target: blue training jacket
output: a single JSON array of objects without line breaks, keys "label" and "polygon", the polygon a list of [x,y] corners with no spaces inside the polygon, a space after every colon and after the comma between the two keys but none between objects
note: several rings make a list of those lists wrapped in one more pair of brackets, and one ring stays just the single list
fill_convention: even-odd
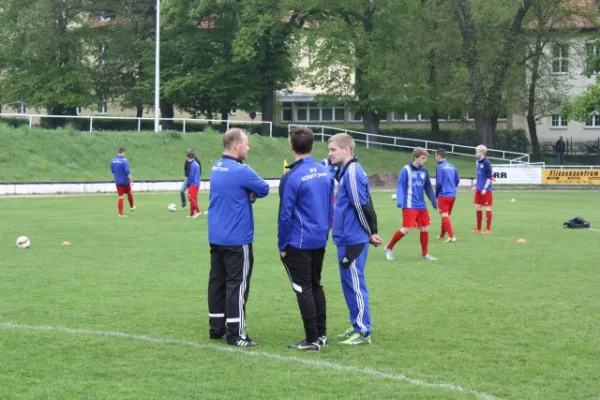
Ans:
[{"label": "blue training jacket", "polygon": [[333,197],[335,182],[328,169],[315,161],[313,157],[307,157],[298,160],[289,166],[289,171],[281,177],[279,189],[280,201],[278,223],[278,246],[281,253],[289,246],[300,249],[310,250],[324,248],[328,240],[330,225],[333,218]]},{"label": "blue training jacket", "polygon": [[486,180],[490,178],[490,183],[488,186],[487,191],[492,191],[493,189],[492,185],[493,175],[493,170],[492,165],[488,158],[486,156],[481,160],[477,160],[476,165],[477,170],[476,171],[476,190],[481,191],[484,189]]},{"label": "blue training jacket", "polygon": [[259,199],[267,196],[269,192],[269,186],[266,181],[259,177],[254,170],[237,159],[224,155],[212,167],[210,178],[208,217],[208,242],[214,245],[233,246],[249,244],[254,241],[254,222],[252,204],[249,193],[254,193]]},{"label": "blue training jacket", "polygon": [[457,188],[460,182],[460,177],[454,165],[443,159],[438,165],[436,171],[436,185],[435,192],[436,198],[442,197],[455,198],[456,196]]},{"label": "blue training jacket", "polygon": [[111,170],[113,174],[115,183],[117,185],[126,185],[130,183],[129,177],[130,173],[130,169],[128,161],[126,158],[120,155],[118,155],[112,159],[111,164]]},{"label": "blue training jacket", "polygon": [[331,164],[330,158],[326,158],[320,161],[321,165],[325,166],[333,177],[333,178],[337,180],[337,174],[339,171],[339,166]]},{"label": "blue training jacket", "polygon": [[353,158],[345,165],[340,170],[338,174],[339,181],[334,216],[333,239],[335,244],[339,246],[344,246],[369,243],[370,236],[377,233],[377,219],[371,198],[370,191],[370,186],[368,176],[356,158]]},{"label": "blue training jacket", "polygon": [[431,202],[434,209],[437,209],[437,202],[430,180],[429,173],[425,167],[416,168],[413,163],[409,163],[400,171],[397,189],[397,207],[402,208],[420,210],[428,209],[423,195],[426,193]]},{"label": "blue training jacket", "polygon": [[200,187],[200,176],[201,172],[199,163],[195,160],[194,160],[189,164],[188,171],[188,175],[186,181],[186,185],[188,186],[192,185]]}]

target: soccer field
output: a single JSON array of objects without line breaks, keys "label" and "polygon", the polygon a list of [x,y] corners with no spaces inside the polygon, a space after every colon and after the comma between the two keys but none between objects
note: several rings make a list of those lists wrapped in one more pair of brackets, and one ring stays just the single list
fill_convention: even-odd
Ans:
[{"label": "soccer field", "polygon": [[[471,193],[460,193],[452,220],[459,242],[447,245],[434,239],[439,230],[439,216],[432,213],[432,238],[429,251],[439,262],[422,261],[417,231],[410,234],[395,246],[396,261],[386,261],[382,248],[371,248],[366,273],[374,330],[371,345],[343,347],[334,338],[349,326],[332,243],[327,251],[323,281],[327,297],[329,347],[320,353],[299,353],[285,347],[302,339],[303,331],[296,300],[278,256],[276,244],[278,195],[274,192],[255,203],[255,263],[247,312],[247,333],[261,345],[255,349],[238,349],[208,339],[206,296],[209,260],[205,219],[187,220],[184,212],[168,213],[166,204],[177,201],[178,194],[136,195],[137,210],[121,220],[116,215],[116,196],[103,196],[0,199],[0,399],[346,399],[350,398],[433,399],[503,398],[508,399],[587,399],[600,397],[600,256],[598,192],[496,192],[492,236],[469,233],[475,222]],[[382,238],[387,242],[400,224],[400,213],[387,192],[373,193]],[[563,221],[580,215],[593,223],[590,230],[562,230]],[[27,235],[33,243],[29,250],[16,249],[14,242],[18,235]],[[207,195],[200,195],[201,209],[206,209]],[[65,239],[73,243],[70,247],[60,246]],[[515,243],[521,237],[528,243]]]}]

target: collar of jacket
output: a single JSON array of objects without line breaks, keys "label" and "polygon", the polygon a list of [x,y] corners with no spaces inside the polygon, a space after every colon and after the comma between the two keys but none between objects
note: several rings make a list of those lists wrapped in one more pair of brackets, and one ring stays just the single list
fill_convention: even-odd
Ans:
[{"label": "collar of jacket", "polygon": [[341,178],[342,177],[343,177],[346,171],[351,164],[355,162],[358,162],[358,158],[356,157],[352,157],[339,171],[337,175],[338,176]]},{"label": "collar of jacket", "polygon": [[307,162],[313,162],[315,161],[313,157],[314,156],[308,156],[297,160],[291,164],[285,167],[286,168],[291,170],[292,169],[296,166],[302,163]]},{"label": "collar of jacket", "polygon": [[222,157],[222,158],[227,159],[229,159],[241,164],[243,164],[243,161],[237,158],[223,154]]}]

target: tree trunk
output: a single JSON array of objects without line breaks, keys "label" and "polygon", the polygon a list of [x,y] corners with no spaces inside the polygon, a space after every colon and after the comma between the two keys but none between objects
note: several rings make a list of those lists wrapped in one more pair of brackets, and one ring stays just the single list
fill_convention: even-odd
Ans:
[{"label": "tree trunk", "polygon": [[229,116],[229,110],[225,110],[227,111],[221,111],[221,118],[220,118],[222,121],[220,125],[220,131],[222,132],[226,132],[227,130],[228,123],[227,123]]},{"label": "tree trunk", "polygon": [[537,134],[537,126],[534,115],[528,113],[526,118],[530,136],[533,154],[534,161],[538,161],[541,160],[541,150]]},{"label": "tree trunk", "polygon": [[[49,117],[47,121],[43,126],[51,128],[64,127],[68,123],[70,123],[77,128],[79,124],[77,123],[79,119],[57,118],[53,118]],[[77,111],[75,107],[60,105],[55,105],[48,110],[50,115],[65,116],[72,116],[77,115]]]},{"label": "tree trunk", "polygon": [[139,104],[136,107],[136,117],[138,118],[142,118],[143,116],[143,109],[144,111],[143,105]]},{"label": "tree trunk", "polygon": [[[162,99],[159,101],[160,113],[161,118],[174,118],[174,105]],[[163,130],[169,130],[173,128],[173,120],[162,120],[159,122],[163,125]]]},{"label": "tree trunk", "polygon": [[363,124],[364,128],[368,133],[375,134],[379,134],[380,122],[380,117],[376,112],[372,111],[362,111]]},{"label": "tree trunk", "polygon": [[[269,121],[273,123],[274,119],[275,89],[275,82],[269,82],[266,93],[264,95],[261,102],[262,104],[262,121],[265,122]],[[270,136],[270,128],[268,124],[263,123],[261,127],[261,134],[265,136]]]},{"label": "tree trunk", "polygon": [[437,140],[441,138],[443,142],[448,142],[449,140],[441,135],[440,129],[439,118],[439,112],[437,108],[432,109],[432,114],[430,117],[430,124],[433,138],[434,136],[435,140]]},{"label": "tree trunk", "polygon": [[494,148],[494,139],[497,122],[497,114],[493,114],[485,110],[476,110],[474,113],[475,125],[478,143],[486,146],[489,148]]}]

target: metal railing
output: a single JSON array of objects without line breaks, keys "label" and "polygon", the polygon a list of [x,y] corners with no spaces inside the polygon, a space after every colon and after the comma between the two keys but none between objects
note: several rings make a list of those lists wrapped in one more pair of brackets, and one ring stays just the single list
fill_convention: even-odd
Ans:
[{"label": "metal railing", "polygon": [[[95,115],[57,115],[35,114],[19,114],[15,113],[11,114],[0,114],[0,118],[6,117],[28,119],[29,127],[34,127],[33,120],[37,118],[79,119],[89,119],[89,132],[94,132],[94,121],[107,120],[137,120],[137,130],[138,132],[142,130],[142,126],[141,121],[154,121],[154,117],[125,117],[117,116]],[[159,118],[160,121],[171,121],[176,122],[181,121],[183,133],[186,133],[186,123],[221,123],[226,122],[226,128],[229,129],[231,125],[242,124],[254,124],[269,125],[269,137],[273,137],[273,123],[270,121],[247,121],[211,119],[181,118]]]},{"label": "metal railing", "polygon": [[[337,133],[346,133],[351,135],[356,142],[364,144],[367,149],[372,146],[383,147],[389,147],[399,149],[408,149],[412,150],[415,147],[422,147],[430,151],[435,151],[442,146],[449,154],[475,157],[475,147],[435,141],[376,134],[319,125],[293,124],[288,124],[288,132],[297,127],[306,127],[311,129],[318,138],[320,136],[321,142]],[[529,164],[530,159],[530,155],[526,153],[502,150],[488,149],[487,156],[490,160],[498,160],[506,162],[510,164]]]}]

